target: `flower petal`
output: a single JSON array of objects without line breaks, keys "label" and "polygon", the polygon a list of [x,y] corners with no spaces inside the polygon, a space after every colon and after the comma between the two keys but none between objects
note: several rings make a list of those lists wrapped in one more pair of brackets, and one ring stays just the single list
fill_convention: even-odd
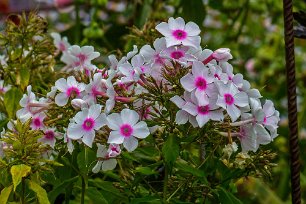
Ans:
[{"label": "flower petal", "polygon": [[123,122],[121,118],[119,113],[114,113],[107,116],[107,124],[110,129],[115,130],[119,130],[121,125],[123,124]]},{"label": "flower petal", "polygon": [[234,104],[240,107],[244,107],[250,104],[247,102],[249,102],[247,94],[244,92],[240,92],[238,93],[234,96]]},{"label": "flower petal", "polygon": [[115,130],[116,131],[111,131],[108,139],[107,143],[122,144],[124,140],[124,139],[123,135],[122,137],[119,131]]},{"label": "flower petal", "polygon": [[200,115],[200,114],[196,116],[196,119],[200,128],[204,126],[209,120],[209,119],[208,115]]},{"label": "flower petal", "polygon": [[109,160],[105,160],[102,165],[102,170],[105,171],[111,170],[115,169],[115,168],[117,164],[117,160],[115,159],[107,159]]},{"label": "flower petal", "polygon": [[193,22],[188,22],[185,26],[185,31],[187,32],[188,36],[194,36],[199,35],[201,31],[200,30],[199,26]]},{"label": "flower petal", "polygon": [[147,126],[147,124],[143,121],[138,122],[136,125],[133,126],[133,135],[138,138],[145,138],[150,134],[149,129]]},{"label": "flower petal", "polygon": [[121,114],[121,118],[124,124],[125,123],[130,124],[132,126],[136,124],[139,120],[139,115],[136,111],[128,109],[123,109],[120,114]]},{"label": "flower petal", "polygon": [[134,137],[128,137],[130,138],[125,138],[123,144],[123,146],[128,150],[126,151],[131,152],[133,151],[137,148],[138,144],[138,140]]},{"label": "flower petal", "polygon": [[86,132],[84,135],[82,139],[83,143],[90,147],[91,149],[95,136],[95,132],[93,129],[92,131]]},{"label": "flower petal", "polygon": [[162,35],[167,36],[171,36],[172,34],[170,28],[169,30],[169,25],[167,23],[163,22],[161,23],[156,26],[156,30],[160,32]]},{"label": "flower petal", "polygon": [[74,140],[80,139],[84,134],[84,131],[82,130],[82,126],[77,124],[71,124],[68,126],[67,133],[67,137]]},{"label": "flower petal", "polygon": [[98,104],[94,104],[90,106],[88,113],[88,117],[90,117],[94,119],[95,119],[100,116],[102,106]]},{"label": "flower petal", "polygon": [[188,122],[189,115],[186,111],[182,110],[179,110],[176,114],[175,122],[179,125],[184,124],[186,124],[187,120]]},{"label": "flower petal", "polygon": [[185,90],[190,92],[196,88],[194,82],[194,77],[190,74],[188,74],[186,75],[180,79],[180,81],[182,85]]},{"label": "flower petal", "polygon": [[55,99],[55,103],[59,106],[61,106],[61,107],[66,105],[68,101],[68,98],[66,94],[64,93],[60,93],[56,95]]},{"label": "flower petal", "polygon": [[241,114],[241,111],[234,105],[228,105],[226,109],[227,111],[227,112],[231,118],[232,122],[234,122],[238,119]]}]

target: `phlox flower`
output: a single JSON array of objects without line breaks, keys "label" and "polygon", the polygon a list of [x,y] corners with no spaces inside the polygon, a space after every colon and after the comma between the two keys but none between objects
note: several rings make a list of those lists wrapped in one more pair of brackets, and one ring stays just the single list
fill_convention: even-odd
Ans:
[{"label": "phlox flower", "polygon": [[95,130],[98,130],[106,124],[106,116],[103,112],[102,114],[101,111],[102,106],[98,104],[93,104],[95,105],[92,105],[88,108],[84,108],[74,116],[73,120],[74,121],[69,124],[67,131],[67,136],[71,139],[76,140],[80,139],[84,142],[83,143],[90,147],[91,147],[95,137]]},{"label": "phlox flower", "polygon": [[181,46],[183,47],[172,46],[174,47],[170,47],[164,50],[161,56],[165,58],[169,59],[175,62],[177,62],[182,65],[186,67],[190,64],[188,63],[195,60],[195,59],[193,56],[188,53],[189,48]]},{"label": "phlox flower", "polygon": [[100,96],[106,95],[107,88],[112,86],[112,84],[108,81],[102,78],[102,73],[95,73],[93,77],[93,79],[91,79],[89,84],[85,86],[85,91],[87,94],[85,97],[85,99],[89,99],[95,101],[97,97],[102,97]]},{"label": "phlox flower", "polygon": [[264,144],[263,145],[267,144],[271,142],[271,138],[269,134],[262,125],[256,124],[255,125],[251,124],[247,124],[240,127],[240,132],[238,133],[238,137],[241,143],[242,151],[244,152],[251,151],[256,152],[259,147],[260,144]]},{"label": "phlox flower", "polygon": [[74,146],[71,139],[67,136],[67,132],[65,127],[64,129],[65,133],[64,134],[64,143],[68,144],[67,145],[68,151],[71,155],[74,149]]},{"label": "phlox flower", "polygon": [[199,47],[201,39],[199,35],[200,31],[199,26],[192,22],[188,22],[186,25],[183,18],[179,17],[175,19],[171,17],[170,19],[169,17],[168,23],[164,22],[161,23],[156,26],[156,30],[158,30],[161,34],[165,36],[167,47],[170,47],[176,45],[181,45],[197,48]]},{"label": "phlox flower", "polygon": [[42,112],[37,114],[33,116],[32,115],[32,120],[30,126],[33,130],[42,129],[44,129],[44,125],[45,126],[43,122],[43,120],[44,120],[46,116],[45,113]]},{"label": "phlox flower", "polygon": [[30,84],[27,88],[27,94],[24,94],[19,103],[22,108],[16,112],[16,116],[24,121],[28,119],[32,116],[34,111],[35,111],[35,108],[31,107],[30,104],[33,103],[37,103],[36,97],[34,93],[32,92],[32,88]]},{"label": "phlox flower", "polygon": [[121,151],[120,146],[117,144],[110,144],[108,150],[105,145],[102,145],[98,143],[97,146],[98,147],[97,152],[97,158],[99,158],[99,160],[93,168],[92,171],[94,173],[98,173],[100,170],[105,171],[112,170],[116,167],[117,163],[116,159],[113,158],[117,156],[121,153]]},{"label": "phlox flower", "polygon": [[57,49],[58,50],[62,52],[66,52],[71,45],[70,44],[68,41],[67,37],[63,37],[62,39],[59,33],[54,33],[54,32],[50,34],[54,40],[54,44]]},{"label": "phlox flower", "polygon": [[137,112],[133,110],[127,109],[123,109],[119,115],[119,113],[115,113],[111,114],[107,117],[107,123],[108,127],[113,131],[111,131],[107,142],[109,143],[118,144],[123,144],[124,147],[130,152],[136,149],[138,145],[138,140],[135,138],[139,138],[142,139],[147,137],[150,133],[146,123],[143,121],[138,122],[139,120],[139,116]]},{"label": "phlox flower", "polygon": [[192,125],[194,127],[198,127],[198,122],[197,124],[196,117],[193,115],[192,115],[183,109],[184,105],[188,102],[192,101],[191,98],[191,93],[186,91],[185,90],[183,97],[184,98],[182,98],[178,96],[177,95],[172,97],[170,100],[172,102],[180,109],[176,114],[175,122],[180,125],[182,124],[186,124],[188,120]]},{"label": "phlox flower", "polygon": [[216,98],[211,97],[209,100],[208,104],[203,105],[203,103],[196,97],[194,93],[191,93],[191,100],[186,103],[182,108],[184,110],[190,114],[196,117],[196,120],[200,128],[204,126],[209,120],[218,121],[220,121],[224,119],[223,110],[220,109],[216,104]]},{"label": "phlox flower", "polygon": [[189,73],[180,79],[180,81],[184,89],[189,92],[195,90],[195,95],[198,99],[200,101],[201,105],[206,105],[209,103],[208,98],[208,96],[210,96],[214,94],[214,89],[215,87],[213,83],[214,81],[214,77],[209,74],[209,69],[200,62],[196,61],[193,63],[192,70],[192,74]]},{"label": "phlox flower", "polygon": [[11,85],[4,86],[4,80],[0,80],[0,94],[3,94],[6,93],[9,89],[10,91]]},{"label": "phlox flower", "polygon": [[54,148],[56,142],[56,138],[59,139],[63,138],[62,137],[61,133],[57,132],[56,129],[57,128],[49,128],[44,130],[43,129],[44,134],[40,139],[39,137],[38,142],[41,142],[50,146],[53,148]]},{"label": "phlox flower", "polygon": [[264,117],[263,124],[266,128],[270,131],[272,139],[273,139],[278,135],[277,132],[278,124],[280,120],[279,113],[277,110],[275,110],[273,102],[269,100],[266,100],[265,104],[263,106]]},{"label": "phlox flower", "polygon": [[238,107],[245,107],[249,105],[247,93],[242,92],[241,93],[233,83],[223,84],[223,82],[218,82],[216,83],[219,92],[218,97],[216,104],[217,105],[225,109],[233,122],[237,120],[240,116],[241,112]]},{"label": "phlox flower", "polygon": [[80,47],[76,45],[74,45],[70,47],[66,53],[65,52],[61,58],[62,61],[73,68],[77,70],[81,70],[82,72],[85,68],[90,69],[94,68],[93,67],[93,65],[91,65],[91,60],[92,60],[100,56],[100,54],[99,52],[95,52],[93,47],[91,46],[86,46]]},{"label": "phlox flower", "polygon": [[125,76],[121,78],[121,81],[124,83],[128,82],[137,81],[139,80],[141,74],[145,74],[149,72],[150,70],[149,66],[147,65],[145,65],[144,58],[140,55],[136,55],[131,59],[131,63],[127,62],[121,65],[120,66],[119,68],[120,72]]},{"label": "phlox flower", "polygon": [[73,76],[69,76],[67,79],[67,80],[63,78],[58,79],[55,83],[56,88],[62,93],[58,93],[55,97],[55,103],[59,106],[65,106],[67,103],[69,98],[81,97],[81,92],[85,89],[85,85],[82,83],[78,83],[74,77]]},{"label": "phlox flower", "polygon": [[116,55],[112,55],[108,56],[108,57],[110,64],[110,69],[113,70],[117,70],[119,66],[125,63],[133,57],[138,53],[138,49],[136,45],[133,45],[133,50],[127,53],[127,55],[123,57],[118,61],[116,57],[114,56]]}]

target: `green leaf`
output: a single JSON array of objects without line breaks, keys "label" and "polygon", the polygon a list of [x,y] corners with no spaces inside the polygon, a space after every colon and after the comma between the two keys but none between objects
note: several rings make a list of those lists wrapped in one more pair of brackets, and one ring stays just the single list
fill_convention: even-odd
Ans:
[{"label": "green leaf", "polygon": [[136,198],[132,199],[130,204],[141,204],[145,203],[156,204],[160,204],[161,202],[162,201],[158,198],[153,196],[145,196],[147,197],[140,198]]},{"label": "green leaf", "polygon": [[175,166],[180,170],[186,172],[190,173],[195,176],[197,177],[201,177],[201,178],[206,176],[204,171],[196,168],[192,166],[186,162],[180,161],[181,162],[176,162]]},{"label": "green leaf", "polygon": [[166,141],[163,146],[162,151],[166,164],[170,166],[170,169],[173,165],[173,164],[176,160],[179,154],[179,144],[178,139],[175,135],[171,134],[169,134]]},{"label": "green leaf", "polygon": [[0,203],[3,204],[7,203],[7,201],[11,192],[13,188],[13,185],[8,186],[10,187],[6,187],[1,191],[0,198]]},{"label": "green leaf", "polygon": [[10,170],[12,177],[14,188],[14,192],[16,189],[16,188],[20,183],[22,178],[27,176],[30,172],[31,171],[31,167],[24,164],[19,164],[21,165],[16,165],[12,166]]},{"label": "green leaf", "polygon": [[93,203],[104,204],[108,204],[107,200],[104,197],[98,189],[94,187],[88,187],[87,192],[86,190],[86,194]]},{"label": "green leaf", "polygon": [[103,181],[102,181],[99,179],[92,179],[88,181],[91,186],[95,186],[100,189],[101,189],[101,193],[105,196],[104,197],[108,202],[109,203],[128,203],[127,195],[126,195],[122,192],[113,186],[113,182]]},{"label": "green leaf", "polygon": [[241,204],[243,203],[230,192],[221,187],[218,187],[219,199],[220,203],[223,204]]},{"label": "green leaf", "polygon": [[15,114],[17,110],[19,107],[19,102],[22,97],[22,93],[18,88],[14,87],[12,88],[4,94],[4,104],[6,108],[7,113],[9,118],[11,119],[15,118]]},{"label": "green leaf", "polygon": [[50,204],[49,200],[48,199],[47,192],[38,184],[30,180],[29,179],[28,185],[29,183],[29,188],[35,192],[38,198],[39,203],[42,204]]},{"label": "green leaf", "polygon": [[88,172],[92,169],[93,165],[95,165],[94,161],[96,160],[96,153],[92,150],[86,147],[78,154],[77,159],[77,161],[78,167],[81,173],[85,175],[88,175]]},{"label": "green leaf", "polygon": [[187,0],[182,0],[181,2],[182,8],[181,17],[183,17],[186,22],[191,21],[192,21],[199,25],[200,26],[202,25],[206,15],[206,11],[203,3],[202,0],[191,0],[193,1]]},{"label": "green leaf", "polygon": [[54,203],[54,202],[59,194],[65,192],[66,188],[70,186],[69,185],[77,181],[78,180],[78,176],[77,176],[75,177],[74,177],[70,179],[66,180],[57,186],[51,191],[48,194],[48,196],[50,203]]},{"label": "green leaf", "polygon": [[157,172],[152,169],[148,167],[136,167],[135,173],[136,172],[138,172],[145,175],[149,175],[158,174]]},{"label": "green leaf", "polygon": [[26,90],[24,89],[28,86],[30,78],[30,72],[29,68],[25,67],[22,67],[20,70],[20,81],[21,89],[24,90]]}]

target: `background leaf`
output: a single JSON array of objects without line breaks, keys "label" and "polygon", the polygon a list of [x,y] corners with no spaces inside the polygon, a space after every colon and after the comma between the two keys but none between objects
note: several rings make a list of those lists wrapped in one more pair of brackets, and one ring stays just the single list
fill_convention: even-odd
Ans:
[{"label": "background leaf", "polygon": [[8,186],[10,187],[4,187],[6,188],[2,189],[0,196],[0,203],[3,204],[7,203],[7,201],[11,192],[13,188],[13,185]]},{"label": "background leaf", "polygon": [[13,86],[10,90],[5,93],[4,98],[4,102],[8,116],[11,119],[15,118],[15,114],[17,110],[19,107],[19,102],[22,97],[22,93],[18,88],[14,87]]},{"label": "background leaf", "polygon": [[10,170],[12,177],[14,188],[14,192],[16,189],[16,188],[20,183],[22,178],[27,176],[30,172],[31,171],[31,167],[28,166],[24,164],[19,164],[21,165],[16,165],[12,166]]},{"label": "background leaf", "polygon": [[50,204],[49,200],[48,199],[47,192],[38,184],[30,180],[29,181],[29,188],[35,192],[38,198],[40,204]]}]

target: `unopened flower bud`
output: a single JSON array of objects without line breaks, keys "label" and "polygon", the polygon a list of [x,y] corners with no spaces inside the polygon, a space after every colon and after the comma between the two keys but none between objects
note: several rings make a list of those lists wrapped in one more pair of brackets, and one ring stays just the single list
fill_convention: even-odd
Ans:
[{"label": "unopened flower bud", "polygon": [[73,99],[71,102],[71,104],[73,107],[74,108],[77,110],[78,110],[85,106],[86,104],[86,102],[84,100],[80,99]]},{"label": "unopened flower bud", "polygon": [[227,60],[232,59],[232,56],[230,52],[230,49],[226,48],[220,48],[216,50],[215,50],[212,55],[213,58],[218,61],[229,61]]}]

